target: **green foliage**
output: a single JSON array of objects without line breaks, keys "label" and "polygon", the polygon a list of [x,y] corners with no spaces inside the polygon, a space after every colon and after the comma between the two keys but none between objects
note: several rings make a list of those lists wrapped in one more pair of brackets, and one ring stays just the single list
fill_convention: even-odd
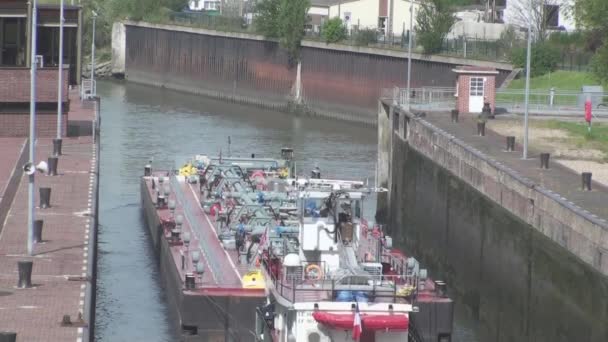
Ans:
[{"label": "green foliage", "polygon": [[354,35],[355,40],[355,44],[359,46],[368,46],[369,44],[373,44],[377,42],[377,30],[368,28],[358,30],[357,31]]},{"label": "green foliage", "polygon": [[255,30],[261,34],[268,38],[279,38],[279,16],[280,18],[282,0],[264,0],[257,3],[255,10],[257,14],[254,22]]},{"label": "green foliage", "polygon": [[608,17],[608,1],[604,0],[576,0],[574,7],[574,13],[578,24],[588,29],[595,30],[601,30],[607,33],[608,29],[608,20],[605,19]]},{"label": "green foliage", "polygon": [[[569,71],[557,70],[557,71],[540,76],[531,78],[530,83],[530,89],[547,90],[551,88],[555,88],[559,90],[569,90],[574,93],[580,90],[583,85],[595,84],[595,81],[590,73],[584,72]],[[511,82],[508,87],[510,89],[525,89],[525,77],[521,77]]]},{"label": "green foliage", "polygon": [[341,19],[336,17],[327,21],[323,24],[322,31],[322,36],[324,41],[328,43],[335,43],[340,41],[346,38],[346,28],[343,23]]},{"label": "green foliage", "polygon": [[[560,51],[556,48],[546,43],[537,43],[532,46],[531,59],[531,77],[540,76],[550,72],[555,71],[560,60]],[[511,63],[516,67],[521,68],[525,68],[526,64],[527,50],[526,48],[518,48],[513,50],[511,57]]]},{"label": "green foliage", "polygon": [[452,27],[455,21],[454,13],[451,4],[450,0],[424,0],[416,16],[416,30],[418,43],[422,45],[424,53],[430,54],[439,52],[442,47],[443,41]]},{"label": "green foliage", "polygon": [[304,28],[309,18],[307,14],[310,7],[310,0],[263,0],[256,6],[257,14],[255,18],[255,23],[256,31],[264,35],[269,38],[278,38],[282,47],[286,49],[291,62],[296,62],[299,58],[299,53],[301,41],[304,36]]},{"label": "green foliage", "polygon": [[597,80],[604,84],[608,84],[608,42],[605,40],[604,44],[597,50],[591,61],[590,68],[592,72]]},{"label": "green foliage", "polygon": [[286,49],[291,62],[299,60],[300,45],[305,33],[304,28],[309,18],[307,14],[310,7],[310,0],[282,0],[281,7],[281,11],[279,19],[279,34],[281,46]]}]

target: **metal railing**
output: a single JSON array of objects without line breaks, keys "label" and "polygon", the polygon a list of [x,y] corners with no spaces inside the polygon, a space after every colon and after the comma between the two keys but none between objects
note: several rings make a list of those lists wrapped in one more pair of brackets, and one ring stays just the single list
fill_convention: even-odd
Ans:
[{"label": "metal railing", "polygon": [[81,84],[80,91],[80,96],[81,100],[87,100],[92,98],[97,95],[96,94],[96,81],[94,80],[87,79],[83,79]]},{"label": "metal railing", "polygon": [[[582,115],[584,111],[584,105],[587,95],[591,97],[593,105],[593,115],[600,117],[608,117],[608,93],[585,93],[578,91],[540,90],[531,90],[529,97],[529,111],[534,114],[541,115]],[[457,93],[456,88],[424,87],[411,89],[408,105],[407,89],[394,87],[391,92],[385,88],[381,93],[381,97],[385,99],[392,99],[393,104],[416,110],[441,111],[448,111],[456,108]],[[495,112],[500,113],[523,113],[525,108],[525,89],[496,89]]]},{"label": "metal railing", "polygon": [[278,274],[272,270],[265,260],[263,264],[277,291],[281,296],[292,303],[300,301],[313,301],[334,300],[341,291],[364,293],[370,302],[374,302],[378,299],[395,303],[399,300],[405,300],[411,304],[416,298],[419,279],[416,274],[398,275],[346,275],[336,278],[331,278],[324,276],[320,279],[309,279],[304,272],[297,272],[289,274]]}]

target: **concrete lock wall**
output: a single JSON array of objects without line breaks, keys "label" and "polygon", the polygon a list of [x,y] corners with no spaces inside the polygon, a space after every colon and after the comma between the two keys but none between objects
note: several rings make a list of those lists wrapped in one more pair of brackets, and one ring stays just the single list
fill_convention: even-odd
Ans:
[{"label": "concrete lock wall", "polygon": [[480,341],[608,341],[608,273],[605,256],[607,232],[571,208],[564,207],[551,193],[532,187],[506,170],[502,170],[485,157],[422,119],[380,106],[380,115],[385,126],[378,129],[393,135],[389,146],[386,138],[379,140],[380,150],[391,155],[388,163],[379,166],[389,177],[389,218],[394,242],[422,259],[434,271],[432,277],[445,277],[457,303],[463,304],[478,322]]},{"label": "concrete lock wall", "polygon": [[[278,43],[257,35],[214,31],[187,27],[143,23],[125,22],[126,29],[114,28],[113,39],[115,65],[121,65],[121,43],[124,35],[125,77],[131,81],[148,84],[245,103],[250,103],[284,110],[292,108],[293,102],[297,102],[297,66],[289,63],[288,56]],[[305,110],[312,114],[376,125],[377,100],[383,89],[399,86],[404,87],[407,79],[407,53],[403,51],[386,50],[304,41],[301,53],[301,75],[300,92]],[[494,67],[500,70],[499,83],[507,76],[511,69],[510,65],[453,58],[413,54],[412,87],[431,86],[454,87],[456,78],[452,69],[461,64]]]}]

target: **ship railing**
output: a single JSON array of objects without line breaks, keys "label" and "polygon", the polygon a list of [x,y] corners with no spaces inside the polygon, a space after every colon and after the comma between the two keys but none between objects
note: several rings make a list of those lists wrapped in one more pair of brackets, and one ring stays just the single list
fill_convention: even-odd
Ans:
[{"label": "ship railing", "polygon": [[417,295],[418,281],[417,276],[387,275],[346,275],[339,278],[324,277],[320,279],[305,279],[305,277],[282,275],[277,276],[266,266],[275,288],[279,295],[291,303],[344,300],[344,296],[352,295],[356,298],[370,302],[389,302],[396,303],[400,302],[413,303]]}]

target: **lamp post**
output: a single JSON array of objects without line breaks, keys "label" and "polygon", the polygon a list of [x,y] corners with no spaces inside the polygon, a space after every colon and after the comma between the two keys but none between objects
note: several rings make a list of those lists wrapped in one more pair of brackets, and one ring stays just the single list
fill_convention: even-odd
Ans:
[{"label": "lamp post", "polygon": [[408,111],[411,110],[410,100],[411,72],[411,56],[412,44],[413,22],[414,17],[413,12],[414,12],[413,5],[413,0],[410,3],[410,28],[408,36],[408,55],[407,78],[407,91],[406,98],[408,107]]},{"label": "lamp post", "polygon": [[[37,67],[36,63],[37,45],[37,0],[33,0],[32,11],[31,44],[30,93],[30,127],[29,144],[29,162],[33,165],[35,160],[36,126],[36,71]],[[34,190],[35,180],[34,173],[29,175],[28,188],[28,223],[27,252],[29,256],[33,256],[34,223]]]},{"label": "lamp post", "polygon": [[528,156],[528,128],[529,106],[530,78],[531,70],[531,34],[532,32],[531,27],[531,23],[529,20],[528,25],[528,29],[527,52],[526,71],[525,94],[525,101],[524,124],[524,136],[523,157],[524,161]]},{"label": "lamp post", "polygon": [[60,5],[60,12],[59,39],[59,50],[58,85],[58,92],[57,115],[57,129],[56,140],[54,143],[54,154],[61,155],[62,133],[62,129],[63,93],[63,59],[64,19],[64,0],[61,0]]},{"label": "lamp post", "polygon": [[94,79],[95,65],[95,60],[94,62],[95,54],[95,35],[96,21],[97,13],[94,11],[92,11],[93,27],[92,31],[91,64],[91,96],[95,96],[96,94],[95,83]]}]

